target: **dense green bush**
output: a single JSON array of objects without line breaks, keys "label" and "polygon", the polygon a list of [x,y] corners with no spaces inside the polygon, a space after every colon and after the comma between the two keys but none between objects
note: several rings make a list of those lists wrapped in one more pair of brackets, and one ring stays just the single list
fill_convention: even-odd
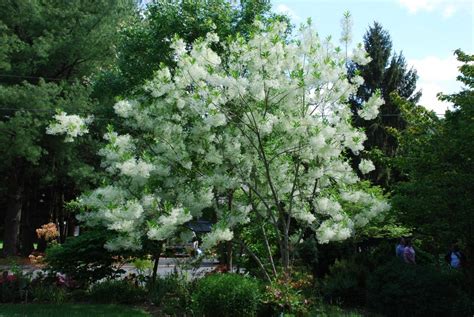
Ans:
[{"label": "dense green bush", "polygon": [[94,284],[91,288],[89,292],[89,297],[91,301],[99,303],[106,303],[129,304],[134,304],[142,302],[146,299],[146,292],[144,288],[135,285],[125,280],[109,280],[96,284]]},{"label": "dense green bush", "polygon": [[220,316],[224,317],[239,316],[256,316],[259,305],[260,293],[258,282],[252,279],[236,274],[214,274],[205,277],[198,281],[196,287],[193,297],[195,312],[198,316]]},{"label": "dense green bush", "polygon": [[390,316],[469,316],[474,312],[474,301],[467,292],[467,286],[462,272],[453,270],[444,270],[428,265],[408,265],[396,259],[376,269],[369,277],[367,284],[367,306],[380,313]]},{"label": "dense green bush", "polygon": [[155,305],[160,307],[164,314],[174,316],[180,316],[190,311],[191,301],[191,294],[192,284],[186,280],[186,276],[175,274],[171,274],[161,278],[159,276],[155,283],[151,283],[148,287],[149,291],[149,300]]},{"label": "dense green bush", "polygon": [[48,248],[46,254],[46,261],[51,272],[59,272],[65,274],[80,286],[84,286],[104,278],[110,278],[115,276],[123,271],[115,267],[114,264],[116,262],[115,255],[104,248],[106,240],[106,233],[98,231],[88,231],[77,237],[70,237],[63,245],[54,245]]},{"label": "dense green bush", "polygon": [[363,305],[365,302],[365,286],[368,273],[368,267],[363,265],[364,264],[357,260],[355,256],[351,258],[342,260],[337,260],[330,268],[330,272],[323,280],[321,284],[321,291],[326,300],[333,303],[341,303],[352,305]]}]

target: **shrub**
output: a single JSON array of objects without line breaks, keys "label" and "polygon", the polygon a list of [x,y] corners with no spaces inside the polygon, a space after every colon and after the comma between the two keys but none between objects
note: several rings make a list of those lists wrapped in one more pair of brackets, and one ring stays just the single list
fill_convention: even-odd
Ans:
[{"label": "shrub", "polygon": [[149,298],[151,302],[162,309],[163,313],[168,315],[177,316],[190,312],[191,300],[191,283],[188,282],[185,276],[177,274],[171,274],[162,278],[158,278],[154,284],[149,286]]},{"label": "shrub", "polygon": [[351,259],[338,260],[330,267],[330,272],[324,279],[321,285],[321,290],[324,297],[332,303],[337,303],[341,302],[345,304],[354,305],[364,305],[365,301],[365,288],[367,273],[368,275],[367,268],[354,258],[349,258]]},{"label": "shrub", "polygon": [[46,256],[46,261],[50,270],[54,272],[58,272],[63,273],[70,278],[75,281],[80,285],[86,285],[105,278],[110,278],[115,276],[120,273],[123,273],[123,270],[117,269],[114,265],[115,261],[114,254],[110,252],[103,247],[106,241],[106,233],[97,231],[88,231],[77,237],[70,237],[63,245],[53,245],[47,249]]},{"label": "shrub", "polygon": [[280,274],[278,278],[274,280],[270,284],[265,286],[265,290],[262,296],[263,307],[260,311],[260,316],[274,316],[282,314],[280,313],[291,314],[295,314],[298,316],[307,314],[312,303],[311,299],[315,297],[312,276],[307,273],[295,271],[288,275],[286,274]]},{"label": "shrub", "polygon": [[236,274],[213,274],[205,277],[197,282],[196,289],[193,295],[194,308],[198,316],[221,316],[225,317],[238,316],[255,316],[258,310],[260,295],[259,286],[256,280]]},{"label": "shrub", "polygon": [[68,293],[64,288],[53,285],[38,285],[31,288],[31,293],[33,300],[37,302],[48,303],[60,304],[65,302],[68,298]]},{"label": "shrub", "polygon": [[472,314],[474,307],[472,300],[464,288],[464,278],[462,272],[451,270],[444,271],[429,265],[408,265],[395,259],[375,270],[368,279],[367,290],[368,307],[380,313],[390,316],[463,316]]},{"label": "shrub", "polygon": [[135,285],[125,280],[108,280],[97,284],[94,284],[91,288],[89,292],[89,297],[93,302],[104,303],[132,304],[140,303],[144,301],[146,297],[146,291],[141,287]]}]

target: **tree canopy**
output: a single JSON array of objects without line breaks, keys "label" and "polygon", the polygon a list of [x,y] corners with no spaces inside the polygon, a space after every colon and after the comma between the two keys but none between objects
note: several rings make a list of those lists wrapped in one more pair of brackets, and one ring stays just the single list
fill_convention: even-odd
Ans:
[{"label": "tree canopy", "polygon": [[[453,102],[453,110],[447,111],[445,117],[436,124],[432,124],[430,129],[422,129],[415,135],[418,142],[410,142],[407,146],[401,159],[403,164],[402,169],[408,179],[398,185],[394,199],[396,210],[400,210],[400,220],[413,228],[418,234],[431,237],[433,246],[439,251],[446,250],[450,244],[457,241],[469,250],[470,254],[474,254],[473,191],[474,178],[473,153],[474,126],[473,118],[474,86],[473,65],[474,57],[458,50],[454,53],[462,64],[458,78],[465,86],[462,91],[449,95],[440,95],[441,99]],[[415,122],[419,126],[423,122]]]},{"label": "tree canopy", "polygon": [[16,253],[18,237],[21,221],[26,236],[23,240],[26,254],[31,251],[34,228],[40,225],[33,217],[38,216],[39,209],[47,214],[38,218],[62,218],[63,202],[75,196],[84,180],[92,175],[91,168],[87,163],[93,163],[89,152],[83,150],[89,146],[65,146],[60,141],[45,134],[45,129],[56,109],[74,113],[93,112],[95,103],[90,97],[91,87],[89,77],[100,68],[114,62],[114,44],[119,24],[133,8],[132,1],[122,1],[118,4],[107,1],[96,1],[92,4],[84,2],[59,2],[3,1],[0,5],[0,139],[2,143],[0,154],[3,159],[0,165],[2,184],[8,184],[8,188],[2,188],[5,199],[2,203],[5,207],[4,252],[8,256]]},{"label": "tree canopy", "polygon": [[[252,34],[248,41],[242,36],[226,44],[226,63],[212,48],[219,40],[218,34],[212,33],[188,46],[181,38],[172,43],[177,67],[172,72],[165,65],[143,87],[144,94],[132,100],[120,101],[113,107],[129,129],[129,134],[119,134],[111,129],[106,135],[109,144],[100,151],[111,181],[82,198],[82,204],[91,210],[79,216],[91,226],[104,226],[116,234],[106,245],[111,249],[141,249],[143,238],[162,241],[174,236],[182,224],[201,215],[204,208],[213,206],[218,220],[211,233],[204,238],[203,246],[208,249],[221,241],[234,239],[234,229],[247,223],[251,216],[263,223],[268,221],[275,229],[283,268],[289,268],[290,234],[296,240],[306,227],[314,230],[321,243],[347,239],[358,228],[389,208],[388,203],[360,189],[358,176],[351,168],[345,155],[347,150],[357,155],[363,150],[364,132],[350,125],[351,110],[345,102],[358,85],[349,83],[346,74],[346,54],[328,42],[321,41],[310,27],[303,28],[297,35],[297,40],[287,41],[286,34],[287,26],[283,23],[272,23],[267,27],[258,21],[259,31]],[[369,120],[375,117],[383,100],[375,93],[359,112],[360,116]],[[361,65],[369,61],[360,46],[351,57]],[[366,173],[375,168],[369,160],[363,159],[359,165],[360,173]]]},{"label": "tree canopy", "polygon": [[359,109],[362,103],[367,100],[375,91],[380,91],[385,103],[381,106],[379,115],[371,121],[362,120],[355,114],[355,125],[366,128],[368,139],[366,145],[367,149],[372,151],[372,155],[377,169],[370,174],[371,179],[378,184],[386,186],[390,183],[392,170],[389,166],[389,161],[385,158],[392,158],[396,155],[398,146],[396,132],[405,128],[406,124],[403,114],[394,100],[394,94],[416,104],[421,96],[421,92],[416,91],[417,72],[413,69],[408,69],[402,53],[392,53],[392,43],[389,33],[378,23],[374,21],[374,25],[370,27],[364,36],[364,46],[372,60],[366,65],[351,64],[348,71],[352,74],[359,74],[365,81],[359,88],[356,95],[350,99],[354,110]]}]

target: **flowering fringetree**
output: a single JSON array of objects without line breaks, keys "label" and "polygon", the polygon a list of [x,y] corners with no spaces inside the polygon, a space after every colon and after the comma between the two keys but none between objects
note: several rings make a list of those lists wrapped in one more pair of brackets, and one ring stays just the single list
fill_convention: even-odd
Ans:
[{"label": "flowering fringetree", "polygon": [[[115,105],[115,110],[129,128],[129,134],[119,134],[111,130],[104,136],[109,143],[101,151],[103,162],[113,181],[82,198],[82,203],[92,210],[79,216],[88,224],[104,226],[117,234],[105,245],[111,249],[140,249],[144,233],[148,239],[162,241],[175,235],[180,226],[194,218],[200,217],[204,208],[211,207],[216,211],[218,221],[202,243],[207,249],[220,242],[235,239],[233,228],[247,223],[252,214],[275,228],[283,268],[289,268],[290,228],[313,229],[321,244],[346,239],[376,216],[389,208],[387,203],[358,188],[359,178],[348,161],[348,152],[358,155],[364,148],[365,132],[351,125],[351,111],[346,101],[364,80],[356,75],[349,81],[346,74],[347,54],[327,41],[322,41],[310,26],[303,26],[293,40],[288,40],[284,23],[275,23],[266,27],[259,25],[260,29],[247,41],[238,36],[226,46],[225,59],[211,49],[212,44],[219,41],[215,33],[195,42],[191,50],[181,39],[176,39],[173,45],[177,67],[172,70],[164,66],[143,88],[144,93],[132,100],[122,100]],[[360,110],[360,115],[367,120],[374,119],[383,100],[375,94]],[[349,57],[360,65],[370,62],[362,47],[358,46]],[[372,162],[363,159],[359,165],[360,173],[368,173],[374,168]]]},{"label": "flowering fringetree", "polygon": [[55,121],[50,123],[46,130],[46,134],[57,135],[64,134],[65,136],[64,142],[73,142],[77,137],[88,133],[88,126],[93,120],[93,116],[89,116],[85,118],[83,118],[77,115],[69,115],[65,112],[61,111],[54,116]]}]

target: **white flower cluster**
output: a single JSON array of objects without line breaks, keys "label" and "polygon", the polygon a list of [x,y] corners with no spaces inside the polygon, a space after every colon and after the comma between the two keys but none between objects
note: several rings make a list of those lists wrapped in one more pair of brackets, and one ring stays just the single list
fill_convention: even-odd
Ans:
[{"label": "white flower cluster", "polygon": [[88,195],[81,197],[80,202],[83,206],[91,210],[91,211],[77,215],[78,220],[85,222],[89,226],[97,226],[104,227],[116,234],[106,243],[105,247],[111,250],[127,249],[130,250],[139,250],[142,246],[140,242],[140,235],[135,228],[140,228],[144,223],[145,214],[148,214],[141,202],[132,198],[128,192],[121,187],[113,186],[107,186],[96,189]]},{"label": "white flower cluster", "polygon": [[179,226],[180,226],[192,219],[191,214],[180,207],[172,209],[168,215],[163,215],[158,218],[157,224],[150,227],[147,233],[148,238],[152,240],[156,240],[161,241],[165,240],[173,236]]},{"label": "white flower cluster", "polygon": [[318,241],[322,244],[327,243],[331,241],[341,241],[346,239],[350,237],[353,231],[351,223],[344,224],[343,222],[336,222],[331,220],[327,220],[322,222],[318,229],[316,230],[316,234]]},{"label": "white flower cluster", "polygon": [[352,40],[352,31],[353,21],[351,16],[349,12],[345,12],[343,17],[341,21],[341,37],[340,41],[345,44],[348,45]]},{"label": "white flower cluster", "polygon": [[337,220],[339,220],[342,209],[340,203],[332,199],[330,199],[326,197],[321,197],[316,200],[314,204],[316,212],[317,212],[324,215],[330,215],[330,216],[338,218]]},{"label": "white flower cluster", "polygon": [[360,171],[364,174],[366,174],[376,169],[372,161],[371,160],[363,159],[362,159],[358,166]]},{"label": "white flower cluster", "polygon": [[341,191],[340,195],[342,200],[345,201],[352,203],[360,203],[364,205],[370,205],[373,199],[371,195],[362,191]]},{"label": "white flower cluster", "polygon": [[354,216],[354,225],[358,227],[362,227],[368,224],[370,220],[371,220],[379,215],[384,213],[388,211],[390,209],[390,205],[385,201],[378,200],[374,200],[371,206],[370,206],[366,212],[360,213]]},{"label": "white flower cluster", "polygon": [[233,239],[233,232],[228,228],[217,228],[213,230],[203,238],[202,248],[205,249],[209,249],[215,246],[220,242],[227,241],[229,241]]},{"label": "white flower cluster", "polygon": [[358,44],[356,48],[353,51],[353,53],[351,57],[354,62],[360,65],[366,65],[372,60],[368,54],[365,50],[365,48],[361,45],[363,44]]},{"label": "white flower cluster", "polygon": [[129,176],[135,178],[147,178],[150,176],[150,172],[154,170],[154,165],[146,162],[141,159],[132,158],[128,160],[117,164],[117,167],[123,175]]},{"label": "white flower cluster", "polygon": [[316,218],[311,212],[303,210],[300,210],[293,213],[293,217],[306,225],[310,225],[314,223],[316,219]]},{"label": "white flower cluster", "polygon": [[93,121],[93,116],[89,116],[85,118],[83,118],[77,115],[69,115],[65,112],[60,112],[54,116],[55,122],[50,123],[46,130],[46,133],[53,135],[65,134],[65,142],[73,142],[75,138],[84,134],[88,133],[88,129],[87,125]]},{"label": "white flower cluster", "polygon": [[370,97],[368,101],[363,104],[362,108],[358,112],[359,116],[366,120],[371,120],[376,118],[379,112],[379,107],[384,104],[384,100],[383,100],[378,92]]},{"label": "white flower cluster", "polygon": [[131,116],[133,112],[135,107],[137,106],[137,102],[136,101],[126,100],[122,100],[118,102],[114,105],[114,107],[115,113],[121,117],[126,118],[130,117]]}]

